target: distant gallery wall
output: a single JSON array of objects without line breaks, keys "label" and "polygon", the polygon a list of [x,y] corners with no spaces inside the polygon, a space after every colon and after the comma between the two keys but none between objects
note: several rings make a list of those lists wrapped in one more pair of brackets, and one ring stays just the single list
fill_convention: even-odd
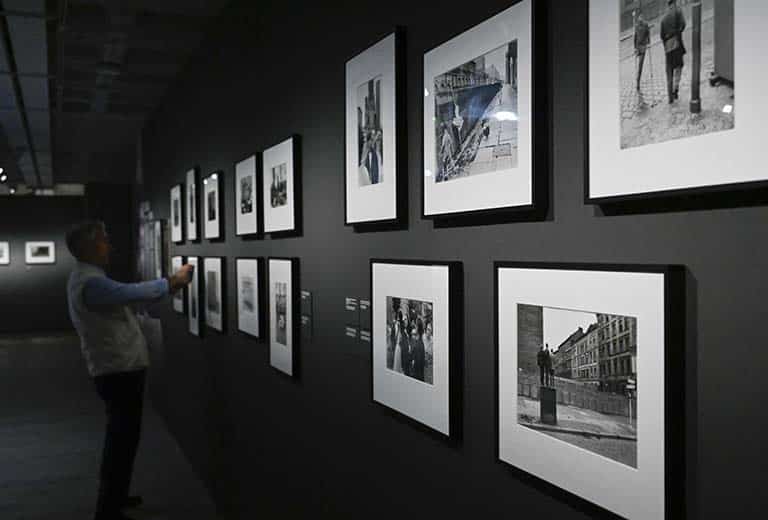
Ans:
[{"label": "distant gallery wall", "polygon": [[[3,197],[0,201],[0,242],[9,242],[10,257],[8,265],[0,265],[0,332],[20,332],[68,330],[72,328],[68,313],[66,298],[66,284],[69,273],[74,265],[74,260],[66,249],[65,238],[67,229],[85,217],[85,201],[83,197]],[[54,242],[56,259],[54,264],[26,265],[25,244],[32,241]]]},{"label": "distant gallery wall", "polygon": [[[185,241],[170,248],[173,255],[223,258],[226,333],[207,329],[201,338],[189,335],[186,317],[172,310],[170,301],[158,307],[164,329],[164,352],[155,352],[150,392],[176,439],[209,486],[219,507],[234,518],[489,518],[530,517],[587,520],[594,512],[540,481],[505,468],[496,461],[493,261],[679,264],[687,267],[687,317],[686,372],[669,375],[686,383],[687,520],[711,520],[768,509],[768,495],[753,492],[761,477],[748,469],[768,465],[762,445],[764,406],[759,399],[741,399],[735,407],[734,396],[762,395],[763,380],[758,372],[768,361],[768,328],[761,326],[765,315],[768,208],[764,205],[612,215],[584,202],[588,73],[588,0],[549,2],[549,80],[537,92],[549,98],[552,117],[542,123],[550,127],[548,212],[541,220],[480,226],[440,227],[421,217],[423,158],[424,53],[514,3],[509,1],[441,2],[257,2],[238,0],[231,2],[143,133],[145,185],[140,200],[149,200],[156,218],[170,218],[170,187],[185,181],[186,172],[197,166],[201,178],[220,171],[222,232],[218,240]],[[345,336],[349,317],[344,298],[369,298],[370,258],[458,261],[463,263],[464,326],[463,437],[458,447],[440,442],[371,402],[371,344]],[[345,62],[398,27],[406,28],[406,124],[408,208],[407,229],[360,233],[344,225],[345,119]],[[311,292],[314,312],[310,337],[300,345],[301,378],[292,381],[270,367],[268,343],[237,332],[235,257],[299,257],[301,289]],[[235,164],[296,134],[301,135],[302,231],[299,236],[257,239],[238,237],[235,231]],[[524,324],[532,341],[536,336],[536,316]],[[562,466],[563,471],[578,472],[578,466]]]}]

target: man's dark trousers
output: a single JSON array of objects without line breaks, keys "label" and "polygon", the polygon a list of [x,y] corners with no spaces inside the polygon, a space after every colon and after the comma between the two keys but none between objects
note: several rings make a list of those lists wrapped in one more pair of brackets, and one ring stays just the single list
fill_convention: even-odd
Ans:
[{"label": "man's dark trousers", "polygon": [[100,473],[100,483],[96,515],[96,519],[110,518],[119,513],[128,496],[135,458],[140,437],[146,369],[115,373],[96,376],[94,380],[98,394],[105,403],[107,423]]}]

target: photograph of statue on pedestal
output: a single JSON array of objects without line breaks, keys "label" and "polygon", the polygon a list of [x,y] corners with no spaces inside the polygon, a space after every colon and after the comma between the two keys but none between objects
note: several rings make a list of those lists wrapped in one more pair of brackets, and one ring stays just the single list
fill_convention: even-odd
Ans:
[{"label": "photograph of statue on pedestal", "polygon": [[398,184],[398,171],[403,168],[402,159],[398,169],[398,150],[404,149],[405,119],[397,119],[404,101],[398,93],[402,88],[404,77],[402,54],[404,49],[404,32],[398,29],[346,62],[346,128],[345,223],[349,225],[391,222],[398,221],[401,202],[398,198],[404,196],[403,185]]},{"label": "photograph of statue on pedestal", "polygon": [[[629,520],[676,519],[683,500],[682,484],[684,389],[682,366],[684,343],[683,287],[684,273],[683,267],[495,262],[495,322],[497,341],[497,382],[498,453],[499,459]],[[580,468],[575,473],[562,468]],[[622,491],[632,488],[631,496]]]},{"label": "photograph of statue on pedestal", "polygon": [[534,148],[534,113],[544,113],[542,107],[543,96],[536,96],[535,79],[545,56],[534,56],[534,38],[540,38],[543,3],[524,0],[424,54],[424,142],[423,213],[425,217],[457,216],[492,212],[533,210],[536,204],[534,175],[537,158]]},{"label": "photograph of statue on pedestal", "polygon": [[177,243],[183,242],[183,234],[184,222],[182,212],[182,184],[174,185],[170,192],[170,209],[171,215],[170,219],[171,227],[171,238],[172,242]]},{"label": "photograph of statue on pedestal", "polygon": [[[751,183],[768,181],[764,169],[754,168],[759,133],[768,111],[753,85],[763,85],[767,63],[765,39],[749,28],[750,20],[765,3],[758,0],[739,1],[737,9],[733,0],[589,0],[589,163],[586,199],[591,202],[606,203],[642,198],[678,196],[704,190],[745,189]],[[736,114],[736,75],[739,79],[739,104],[749,109]]]},{"label": "photograph of statue on pedestal", "polygon": [[637,318],[523,304],[517,304],[518,320],[518,424],[636,468],[637,464],[637,409],[636,404],[638,383],[637,362]]},{"label": "photograph of statue on pedestal", "polygon": [[459,262],[428,262],[373,259],[371,263],[371,280],[373,401],[400,415],[441,438],[456,440],[461,436],[460,392],[461,388],[461,296],[460,292],[462,269]]}]

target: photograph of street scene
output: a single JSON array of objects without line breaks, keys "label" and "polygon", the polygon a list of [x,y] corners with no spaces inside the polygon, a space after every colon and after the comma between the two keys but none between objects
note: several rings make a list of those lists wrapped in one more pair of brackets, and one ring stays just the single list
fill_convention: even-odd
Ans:
[{"label": "photograph of street scene", "polygon": [[517,39],[434,78],[436,167],[435,182],[440,182],[480,174],[516,168],[518,161],[518,134]]},{"label": "photograph of street scene", "polygon": [[634,317],[595,313],[519,304],[517,308],[518,320],[518,424],[635,468],[637,464],[637,372],[637,321]]},{"label": "photograph of street scene", "polygon": [[734,0],[617,0],[619,4],[619,60],[621,149],[629,148],[733,129],[735,124],[734,67]]},{"label": "photograph of street scene", "polygon": [[387,326],[386,330],[387,340],[386,365],[388,369],[425,383],[433,385],[433,303],[424,301],[387,296]]},{"label": "photograph of street scene", "polygon": [[358,87],[357,92],[358,149],[358,170],[359,186],[365,186],[377,184],[383,181],[383,135],[381,119],[381,75],[366,82]]}]

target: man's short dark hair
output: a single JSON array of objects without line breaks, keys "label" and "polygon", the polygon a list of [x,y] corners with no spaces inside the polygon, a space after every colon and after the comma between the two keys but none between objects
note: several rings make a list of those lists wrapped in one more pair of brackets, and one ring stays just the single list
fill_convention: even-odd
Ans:
[{"label": "man's short dark hair", "polygon": [[88,247],[95,239],[98,232],[106,230],[103,222],[98,220],[89,220],[80,223],[68,231],[66,235],[66,244],[71,254],[78,260],[82,260],[84,255],[87,253]]}]

